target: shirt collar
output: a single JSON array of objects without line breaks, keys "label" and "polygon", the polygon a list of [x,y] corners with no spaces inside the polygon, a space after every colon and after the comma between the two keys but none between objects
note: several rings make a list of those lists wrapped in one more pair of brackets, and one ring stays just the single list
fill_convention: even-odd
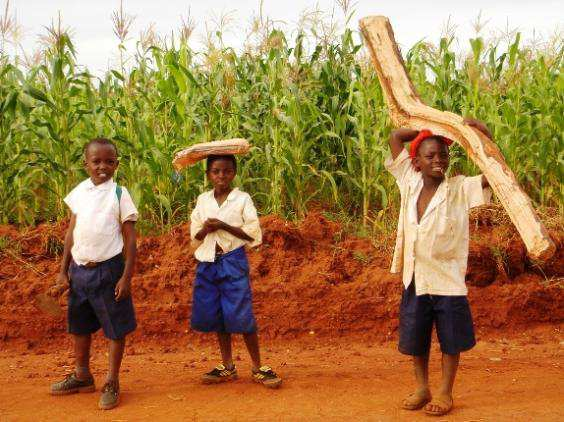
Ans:
[{"label": "shirt collar", "polygon": [[[236,187],[231,190],[231,191],[228,195],[225,201],[231,201],[235,199],[239,192],[239,188]],[[214,193],[214,189],[210,190],[208,194],[210,199],[211,199],[215,200]]]},{"label": "shirt collar", "polygon": [[[420,223],[440,204],[445,201],[448,191],[449,178],[446,174],[443,180],[437,189],[421,218]],[[413,200],[408,211],[410,217],[413,222],[417,223],[417,202],[423,186],[423,179],[419,171],[419,177],[413,178],[411,189]]]},{"label": "shirt collar", "polygon": [[92,178],[88,178],[85,185],[87,190],[99,190],[103,191],[108,190],[112,187],[114,183],[113,178],[111,178],[102,184],[96,185],[95,186],[91,179]]},{"label": "shirt collar", "polygon": [[232,190],[229,194],[226,199],[226,201],[230,201],[236,199],[234,198],[238,195],[239,189],[236,187],[232,189]]},{"label": "shirt collar", "polygon": [[434,210],[436,207],[446,200],[447,196],[449,179],[448,180],[448,176],[445,175],[444,179],[437,189],[433,197],[428,205],[426,210],[423,216],[424,217]]}]

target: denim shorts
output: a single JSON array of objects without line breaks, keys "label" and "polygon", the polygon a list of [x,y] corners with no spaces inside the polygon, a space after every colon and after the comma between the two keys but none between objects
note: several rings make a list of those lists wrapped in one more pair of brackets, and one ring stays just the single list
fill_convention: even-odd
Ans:
[{"label": "denim shorts", "polygon": [[192,329],[203,332],[253,333],[257,331],[257,326],[252,305],[252,296],[249,278],[249,266],[245,250],[241,247],[216,257],[215,262],[199,262],[196,269],[196,277],[193,289],[193,298],[191,322]]},{"label": "denim shorts", "polygon": [[463,296],[422,295],[418,296],[415,293],[415,279],[403,292],[400,307],[400,319],[399,330],[400,334],[399,345],[400,352],[408,355],[423,356],[429,353],[431,342],[433,323],[435,325],[442,353],[453,355],[471,349],[476,343],[474,333],[473,323],[467,297]]},{"label": "denim shorts", "polygon": [[128,334],[135,330],[136,325],[135,313],[131,296],[119,301],[115,301],[115,287],[124,272],[124,262],[123,255],[119,254],[109,260],[99,263],[93,268],[78,265],[72,260],[69,268],[70,284],[70,290],[68,302],[68,333],[82,335],[93,333],[102,328],[105,336],[110,339],[116,340],[124,338]]}]

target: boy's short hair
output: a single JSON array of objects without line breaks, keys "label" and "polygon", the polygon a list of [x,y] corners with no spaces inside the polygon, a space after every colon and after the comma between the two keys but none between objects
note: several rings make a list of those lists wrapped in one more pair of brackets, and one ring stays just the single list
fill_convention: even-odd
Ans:
[{"label": "boy's short hair", "polygon": [[114,142],[109,139],[105,138],[94,138],[92,139],[86,143],[83,149],[84,156],[86,157],[86,154],[90,146],[95,144],[102,145],[109,145],[113,147],[117,157],[118,155],[118,151],[117,147]]},{"label": "boy's short hair", "polygon": [[425,143],[429,141],[433,141],[437,143],[442,145],[448,149],[449,145],[445,142],[443,138],[439,136],[432,136],[422,140],[418,146],[416,153],[416,155],[419,155],[420,147]]},{"label": "boy's short hair", "polygon": [[237,164],[235,156],[231,154],[227,155],[209,155],[206,160],[206,172],[209,171],[213,163],[214,162],[220,160],[225,160],[230,161],[233,165],[234,170],[237,171]]}]

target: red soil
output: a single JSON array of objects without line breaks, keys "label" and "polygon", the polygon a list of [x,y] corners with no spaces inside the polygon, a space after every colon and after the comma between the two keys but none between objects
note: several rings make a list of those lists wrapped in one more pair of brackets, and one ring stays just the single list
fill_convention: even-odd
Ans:
[{"label": "red soil", "polygon": [[[395,339],[401,283],[398,276],[388,273],[390,244],[374,246],[370,240],[347,235],[337,223],[330,221],[320,213],[311,213],[301,224],[295,225],[274,216],[262,218],[264,237],[263,245],[249,253],[255,308],[262,339],[290,339],[313,333],[323,336],[351,334],[382,340]],[[501,329],[506,335],[540,323],[561,323],[564,319],[564,292],[562,282],[564,260],[562,244],[564,237],[562,231],[552,234],[558,245],[557,255],[542,267],[527,261],[523,244],[510,225],[495,223],[495,207],[473,215],[468,275],[469,295],[475,323],[479,335]],[[46,225],[20,233],[10,227],[0,227],[0,237],[10,240],[0,256],[0,343],[7,347],[41,348],[66,338],[64,317],[55,319],[36,310],[33,305],[35,295],[44,291],[52,284],[59,266],[59,258],[66,222],[53,225]],[[133,335],[134,343],[153,343],[176,345],[198,336],[188,330],[191,291],[195,262],[189,251],[188,226],[182,224],[163,236],[140,238],[137,267],[133,285],[139,328]],[[61,296],[58,301],[64,306],[66,297]]]}]

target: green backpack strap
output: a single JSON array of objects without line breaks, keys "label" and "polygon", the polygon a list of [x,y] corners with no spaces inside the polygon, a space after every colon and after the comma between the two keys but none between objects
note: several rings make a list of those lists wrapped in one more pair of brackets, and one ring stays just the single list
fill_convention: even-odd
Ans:
[{"label": "green backpack strap", "polygon": [[118,202],[118,208],[120,215],[121,213],[121,204],[122,188],[120,185],[116,185],[116,195]]}]

